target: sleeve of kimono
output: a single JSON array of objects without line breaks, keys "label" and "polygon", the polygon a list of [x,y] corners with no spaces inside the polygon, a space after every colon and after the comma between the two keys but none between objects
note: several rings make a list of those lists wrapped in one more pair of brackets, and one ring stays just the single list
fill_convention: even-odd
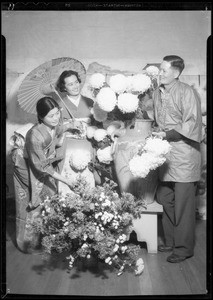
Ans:
[{"label": "sleeve of kimono", "polygon": [[182,122],[178,123],[173,129],[178,132],[182,135],[189,139],[198,142],[202,141],[201,140],[201,127],[202,123],[201,108],[200,102],[198,98],[193,91],[193,90],[190,86],[183,88],[183,93],[180,100],[181,102],[180,107],[182,114]]},{"label": "sleeve of kimono", "polygon": [[47,159],[43,149],[44,139],[44,137],[38,132],[36,132],[36,134],[31,133],[31,135],[27,137],[26,143],[25,145],[30,165],[34,168],[39,172],[48,175],[46,174],[52,175],[55,171],[51,164],[50,160]]}]

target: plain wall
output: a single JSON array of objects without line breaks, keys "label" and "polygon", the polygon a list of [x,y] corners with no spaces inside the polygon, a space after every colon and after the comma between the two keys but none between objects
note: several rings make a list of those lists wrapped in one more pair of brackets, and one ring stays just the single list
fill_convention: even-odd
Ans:
[{"label": "plain wall", "polygon": [[5,37],[7,41],[6,52],[7,50],[7,68],[17,72],[23,73],[28,72],[39,65],[51,59],[61,57],[71,57],[80,60],[87,68],[90,63],[95,61],[113,68],[123,70],[130,70],[138,72],[148,63],[155,63],[160,62],[165,55],[172,54],[177,54],[184,58],[186,62],[186,68],[183,74],[196,75],[205,75],[206,71],[206,42],[208,37],[211,33],[211,11],[2,11],[2,33]]}]

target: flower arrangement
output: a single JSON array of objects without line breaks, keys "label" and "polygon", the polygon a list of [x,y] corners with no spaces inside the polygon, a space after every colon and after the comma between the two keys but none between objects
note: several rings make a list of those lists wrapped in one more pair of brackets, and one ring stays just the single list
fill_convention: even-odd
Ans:
[{"label": "flower arrangement", "polygon": [[93,159],[89,164],[89,168],[92,173],[95,169],[101,179],[101,181],[103,181],[105,177],[109,178],[113,180],[113,173],[112,169],[113,163],[113,158],[111,154],[111,149],[113,141],[111,137],[111,133],[115,130],[116,126],[110,125],[106,129],[100,128],[96,126],[88,126],[87,131],[87,137],[88,139],[91,143],[94,150],[94,155]]},{"label": "flower arrangement", "polygon": [[[107,83],[105,78],[103,74],[99,73],[95,73],[91,76],[90,81],[90,88],[95,98],[95,102],[92,111],[95,120],[99,122],[103,122],[107,119],[112,120],[125,120],[125,115],[132,114],[132,119],[133,117],[140,118],[149,118],[147,114],[143,113],[146,109],[146,105],[144,105],[145,100],[145,96],[149,94],[157,85],[157,78],[159,71],[158,67],[153,66],[149,66],[144,73],[138,74],[131,76],[126,76],[122,74],[118,74],[111,76],[108,83]],[[147,98],[150,100],[150,97]]]},{"label": "flower arrangement", "polygon": [[172,146],[167,141],[157,137],[150,136],[145,139],[145,144],[139,144],[139,147],[138,152],[129,162],[129,166],[130,170],[133,175],[133,176],[138,177],[145,178],[151,170],[155,170],[156,169],[163,164],[166,160],[166,156],[170,151]]},{"label": "flower arrangement", "polygon": [[113,267],[117,270],[117,275],[121,275],[125,269],[129,268],[134,270],[136,275],[142,274],[144,266],[143,261],[139,256],[140,252],[140,246],[132,244],[127,241],[128,237],[132,230],[132,220],[141,214],[143,206],[143,201],[135,199],[133,195],[124,192],[120,197],[115,191],[116,184],[109,180],[102,185],[94,188],[88,188],[85,180],[80,175],[72,186],[72,193],[64,195],[55,195],[50,198],[47,197],[41,204],[41,218],[34,220],[34,225],[37,231],[41,233],[43,247],[46,254],[61,253],[64,251],[68,252],[69,268],[71,269],[78,257],[88,259],[94,255],[101,261]]}]

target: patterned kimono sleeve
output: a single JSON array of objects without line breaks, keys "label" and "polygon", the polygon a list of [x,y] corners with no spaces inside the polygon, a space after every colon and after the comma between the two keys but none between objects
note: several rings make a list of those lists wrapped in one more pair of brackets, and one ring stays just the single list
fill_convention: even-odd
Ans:
[{"label": "patterned kimono sleeve", "polygon": [[44,145],[45,145],[44,137],[38,132],[35,133],[37,134],[32,134],[27,138],[25,146],[29,163],[32,169],[34,169],[38,172],[43,174],[44,175],[51,175],[55,172],[54,169],[51,164],[51,162],[47,157],[46,158]]}]

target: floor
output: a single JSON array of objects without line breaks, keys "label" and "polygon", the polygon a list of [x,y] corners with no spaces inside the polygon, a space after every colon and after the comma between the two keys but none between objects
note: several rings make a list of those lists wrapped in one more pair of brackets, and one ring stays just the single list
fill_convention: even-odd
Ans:
[{"label": "floor", "polygon": [[[44,261],[41,255],[34,255],[24,254],[17,250],[15,243],[15,225],[13,213],[7,215],[6,229],[5,274],[5,292],[16,297],[23,295],[47,295],[51,296],[60,295],[85,296],[116,296],[159,295],[206,295],[207,291],[206,238],[206,220],[197,220],[196,229],[196,240],[195,255],[181,263],[175,264],[168,263],[166,260],[168,253],[161,253],[153,254],[147,253],[146,243],[139,243],[141,247],[141,251],[140,256],[143,258],[145,267],[143,272],[140,276],[136,276],[132,273],[128,271],[119,276],[105,264],[92,260],[85,262],[80,261],[69,273],[67,269],[66,253],[56,259],[52,258],[48,261]],[[162,238],[161,217],[159,216],[158,223],[159,221],[159,242]],[[138,243],[134,233],[131,238],[134,243]]]}]

